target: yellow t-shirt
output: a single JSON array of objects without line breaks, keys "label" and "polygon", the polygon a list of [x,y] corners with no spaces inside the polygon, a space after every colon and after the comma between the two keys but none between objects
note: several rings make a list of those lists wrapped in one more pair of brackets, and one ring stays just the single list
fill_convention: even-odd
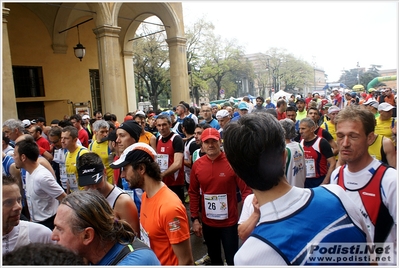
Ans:
[{"label": "yellow t-shirt", "polygon": [[335,142],[337,139],[335,125],[336,124],[334,124],[330,121],[326,121],[321,124],[321,128],[322,128],[328,131],[332,136]]},{"label": "yellow t-shirt", "polygon": [[379,116],[376,120],[375,134],[383,135],[384,136],[390,139],[396,144],[396,142],[393,136],[391,128],[392,128],[393,124],[396,120],[394,122],[392,117],[390,120],[380,120],[380,118]]},{"label": "yellow t-shirt", "polygon": [[72,153],[68,151],[66,154],[65,160],[66,172],[68,181],[69,183],[71,193],[72,192],[76,190],[83,190],[84,188],[78,186],[78,174],[76,166],[77,159],[83,154],[89,152],[85,147],[81,146],[80,146]]},{"label": "yellow t-shirt", "polygon": [[89,150],[99,155],[106,169],[107,177],[107,181],[112,184],[114,184],[114,173],[112,168],[110,168],[110,165],[113,161],[114,156],[108,146],[108,142],[104,141],[106,142],[99,143],[95,140],[93,140],[91,144],[89,146]]},{"label": "yellow t-shirt", "polygon": [[381,161],[382,160],[382,156],[381,151],[383,141],[383,137],[382,135],[378,135],[374,142],[368,148],[368,153],[374,158]]},{"label": "yellow t-shirt", "polygon": [[141,142],[145,143],[149,145],[151,145],[150,142],[151,137],[154,136],[152,133],[145,131],[145,133],[140,135],[139,142]]}]

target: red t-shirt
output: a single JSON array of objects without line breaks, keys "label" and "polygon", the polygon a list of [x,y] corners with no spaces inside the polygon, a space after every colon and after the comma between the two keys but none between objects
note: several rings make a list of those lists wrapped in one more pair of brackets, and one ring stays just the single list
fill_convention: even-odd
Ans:
[{"label": "red t-shirt", "polygon": [[78,138],[84,147],[88,148],[89,144],[89,139],[87,131],[83,128],[81,128],[78,132]]},{"label": "red t-shirt", "polygon": [[41,136],[40,138],[36,140],[36,142],[38,146],[43,148],[47,151],[50,152],[50,145],[48,141],[49,140],[47,140]]},{"label": "red t-shirt", "polygon": [[280,113],[279,112],[276,108],[277,115],[277,119],[280,120],[287,118],[286,117],[286,112]]}]

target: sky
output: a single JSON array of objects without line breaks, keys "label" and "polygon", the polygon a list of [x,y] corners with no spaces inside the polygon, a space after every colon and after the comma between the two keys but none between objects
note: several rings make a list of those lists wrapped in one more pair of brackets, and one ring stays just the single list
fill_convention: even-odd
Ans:
[{"label": "sky", "polygon": [[337,82],[343,70],[355,69],[358,62],[360,67],[369,68],[371,64],[382,65],[380,69],[397,69],[398,59],[398,3],[390,1],[272,1],[182,1],[185,28],[189,26],[201,18],[205,18],[214,24],[216,33],[227,39],[237,39],[239,44],[245,48],[245,53],[249,54],[261,52],[265,54],[268,49],[275,47],[284,49],[298,58],[306,61],[324,70],[328,77],[328,82]]}]

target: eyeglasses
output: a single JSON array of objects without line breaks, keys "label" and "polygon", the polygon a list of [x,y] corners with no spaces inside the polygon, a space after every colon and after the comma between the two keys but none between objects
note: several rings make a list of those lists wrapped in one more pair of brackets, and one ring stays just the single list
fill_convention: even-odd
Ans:
[{"label": "eyeglasses", "polygon": [[55,144],[59,142],[61,140],[59,139],[55,141],[50,141],[51,144]]},{"label": "eyeglasses", "polygon": [[202,110],[202,112],[211,112],[211,110]]}]

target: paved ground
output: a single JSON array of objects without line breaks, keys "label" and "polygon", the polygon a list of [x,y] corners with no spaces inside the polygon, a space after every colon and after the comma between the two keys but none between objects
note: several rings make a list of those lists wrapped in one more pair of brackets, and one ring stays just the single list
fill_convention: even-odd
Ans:
[{"label": "paved ground", "polygon": [[[207,248],[205,244],[203,243],[203,239],[198,237],[193,233],[192,233],[190,237],[192,250],[194,261],[195,261],[203,257],[207,252]],[[191,226],[191,222],[189,209],[189,205],[187,204],[185,204],[186,209],[190,224],[190,228]]]}]

